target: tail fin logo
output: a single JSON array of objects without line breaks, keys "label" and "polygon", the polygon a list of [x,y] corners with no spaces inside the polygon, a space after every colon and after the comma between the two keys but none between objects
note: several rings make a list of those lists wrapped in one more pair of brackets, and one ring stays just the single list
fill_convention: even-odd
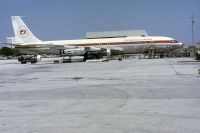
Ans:
[{"label": "tail fin logo", "polygon": [[18,33],[19,37],[23,38],[27,37],[29,33],[27,28],[23,26],[22,26],[18,28]]}]

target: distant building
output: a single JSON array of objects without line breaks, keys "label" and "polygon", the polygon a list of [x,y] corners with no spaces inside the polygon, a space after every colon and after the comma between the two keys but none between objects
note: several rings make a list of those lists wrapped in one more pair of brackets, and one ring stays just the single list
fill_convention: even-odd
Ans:
[{"label": "distant building", "polygon": [[19,42],[17,39],[16,37],[7,37],[6,39],[8,44],[16,44],[17,42],[18,41]]},{"label": "distant building", "polygon": [[88,32],[86,33],[86,37],[87,39],[91,39],[106,38],[117,38],[121,37],[134,36],[148,36],[148,33],[144,30],[126,30],[124,31],[113,31],[97,32]]}]

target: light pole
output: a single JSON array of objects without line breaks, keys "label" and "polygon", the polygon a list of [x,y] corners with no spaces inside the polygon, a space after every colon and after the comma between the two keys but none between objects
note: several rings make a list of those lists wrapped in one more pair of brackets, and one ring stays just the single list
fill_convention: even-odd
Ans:
[{"label": "light pole", "polygon": [[192,13],[192,17],[190,17],[192,21],[192,37],[193,47],[195,44],[194,39],[195,41],[194,34],[194,26],[195,22],[200,22],[200,21],[195,20],[193,15]]}]

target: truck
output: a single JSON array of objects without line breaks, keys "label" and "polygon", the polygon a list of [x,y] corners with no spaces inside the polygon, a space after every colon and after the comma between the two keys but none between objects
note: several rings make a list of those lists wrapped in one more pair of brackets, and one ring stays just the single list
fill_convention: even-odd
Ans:
[{"label": "truck", "polygon": [[196,55],[196,60],[200,60],[200,50],[198,50],[197,52],[196,50],[195,57]]},{"label": "truck", "polygon": [[32,64],[34,64],[39,61],[41,60],[41,55],[23,55],[19,57],[18,56],[18,61],[22,63],[20,64],[25,64],[29,62]]}]

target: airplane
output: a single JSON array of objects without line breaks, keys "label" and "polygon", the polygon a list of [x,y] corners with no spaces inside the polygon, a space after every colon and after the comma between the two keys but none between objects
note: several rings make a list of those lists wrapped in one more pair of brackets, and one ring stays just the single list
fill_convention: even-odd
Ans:
[{"label": "airplane", "polygon": [[105,50],[108,55],[111,55],[111,51],[113,50],[118,51],[129,54],[133,54],[142,53],[148,50],[153,48],[154,49],[163,52],[175,49],[182,47],[182,43],[173,38],[160,36],[132,36],[113,38],[100,38],[88,39],[66,40],[46,41],[42,41],[37,38],[26,25],[23,21],[20,16],[12,16],[11,18],[15,36],[14,41],[13,45],[18,49],[27,49],[39,51],[52,51],[52,50],[57,52],[60,54],[77,56],[75,55],[83,55],[88,51],[96,51]]}]

